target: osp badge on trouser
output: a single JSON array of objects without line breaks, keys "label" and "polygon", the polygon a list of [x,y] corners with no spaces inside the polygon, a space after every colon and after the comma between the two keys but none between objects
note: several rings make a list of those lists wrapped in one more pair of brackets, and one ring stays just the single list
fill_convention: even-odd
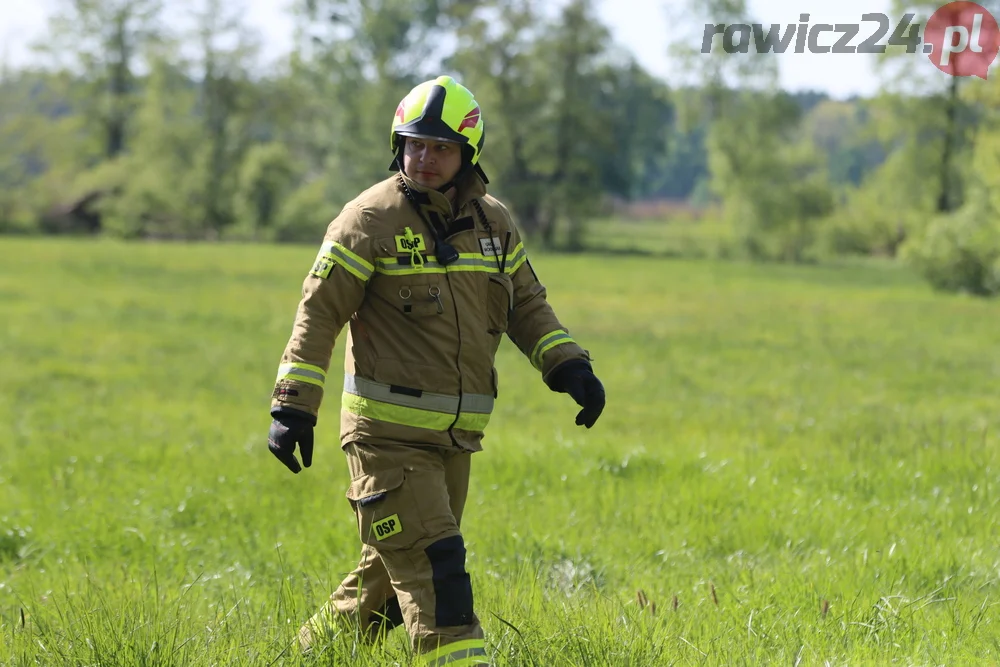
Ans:
[{"label": "osp badge on trouser", "polygon": [[[385,567],[414,650],[421,655],[417,664],[462,667],[487,664],[483,633],[474,611],[471,582],[465,567],[466,552],[463,539],[449,504],[443,454],[433,448],[352,445],[346,449],[353,479],[347,495],[356,513],[362,542],[377,553]],[[372,470],[374,464],[395,466]]]}]

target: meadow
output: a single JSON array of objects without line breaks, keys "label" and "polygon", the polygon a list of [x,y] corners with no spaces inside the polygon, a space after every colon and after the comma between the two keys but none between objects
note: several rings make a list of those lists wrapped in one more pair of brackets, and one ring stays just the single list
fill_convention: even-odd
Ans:
[{"label": "meadow", "polygon": [[[589,432],[572,424],[577,409],[568,396],[551,393],[508,340],[499,353],[500,397],[481,452],[475,459],[464,527],[477,606],[494,665],[940,665],[1000,663],[1000,410],[1000,304],[934,292],[904,269],[884,263],[797,267],[594,254],[531,256],[559,316],[591,354],[609,395],[605,414]],[[0,664],[118,666],[215,665],[408,665],[411,660],[402,628],[370,650],[346,632],[307,660],[294,647],[295,632],[357,560],[358,540],[347,500],[347,469],[338,446],[339,392],[330,392],[320,416],[314,466],[295,477],[267,451],[268,401],[313,247],[1,239],[0,248]]]}]

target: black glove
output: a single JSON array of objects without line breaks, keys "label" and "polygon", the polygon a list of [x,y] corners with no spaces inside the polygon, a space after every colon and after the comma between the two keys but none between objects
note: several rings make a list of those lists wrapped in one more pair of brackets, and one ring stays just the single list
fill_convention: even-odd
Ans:
[{"label": "black glove", "polygon": [[575,421],[576,425],[583,425],[589,429],[594,425],[605,407],[605,391],[603,385],[593,372],[589,363],[584,360],[572,360],[557,367],[548,380],[547,384],[554,392],[567,393],[583,408],[578,414]]},{"label": "black glove", "polygon": [[314,440],[313,430],[317,419],[309,413],[282,406],[274,409],[271,413],[273,420],[269,430],[268,443],[269,450],[285,465],[295,474],[301,472],[301,467],[294,454],[297,442],[299,446],[303,465],[307,468],[311,466]]}]

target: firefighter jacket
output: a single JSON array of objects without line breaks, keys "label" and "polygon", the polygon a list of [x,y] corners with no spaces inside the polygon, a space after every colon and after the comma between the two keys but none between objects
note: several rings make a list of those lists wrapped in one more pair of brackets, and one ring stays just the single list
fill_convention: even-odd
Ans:
[{"label": "firefighter jacket", "polygon": [[[333,385],[340,389],[341,378],[328,372],[336,338],[347,325],[341,408],[341,445],[351,442],[452,446],[478,452],[498,394],[498,379],[493,359],[505,333],[547,381],[558,364],[574,359],[591,359],[558,320],[528,259],[521,239],[505,206],[486,192],[485,184],[474,172],[462,178],[454,204],[439,191],[423,188],[399,172],[348,202],[329,226],[311,271],[306,275],[292,333],[282,356],[272,396],[272,409],[285,406],[317,416],[326,391]],[[427,223],[439,225],[438,239],[458,252],[458,258],[444,266],[438,261],[435,237]]]}]

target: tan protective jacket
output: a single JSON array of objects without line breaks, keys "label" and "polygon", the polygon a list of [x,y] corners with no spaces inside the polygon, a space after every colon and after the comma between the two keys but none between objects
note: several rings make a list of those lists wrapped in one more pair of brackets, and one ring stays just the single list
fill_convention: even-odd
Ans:
[{"label": "tan protective jacket", "polygon": [[[399,172],[361,193],[330,223],[313,268],[305,278],[292,334],[283,354],[272,398],[272,408],[283,405],[317,416],[327,386],[342,379],[328,376],[332,349],[344,325],[348,323],[341,409],[341,445],[351,442],[454,446],[477,452],[499,390],[494,358],[504,332],[546,380],[556,366],[570,359],[589,359],[589,354],[576,343],[556,317],[527,258],[524,246],[505,206],[487,193],[481,178],[471,173],[461,182],[453,216],[451,202],[440,192],[423,188]],[[445,268],[437,262],[434,239],[424,220],[442,222],[442,240],[458,250],[459,259]],[[424,215],[407,199],[404,182]]]}]

